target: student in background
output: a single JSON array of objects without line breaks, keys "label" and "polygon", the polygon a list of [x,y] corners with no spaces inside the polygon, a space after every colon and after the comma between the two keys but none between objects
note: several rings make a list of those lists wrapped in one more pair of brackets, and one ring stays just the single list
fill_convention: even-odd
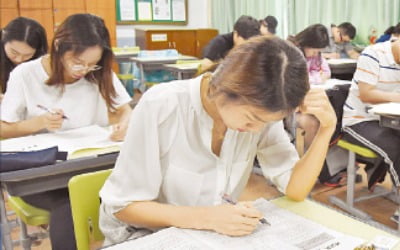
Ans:
[{"label": "student in background", "polygon": [[332,24],[330,30],[328,30],[330,38],[330,42],[328,46],[323,50],[323,57],[327,59],[334,58],[349,58],[358,59],[359,53],[355,51],[354,46],[350,43],[354,38],[356,34],[356,28],[352,24],[348,22],[344,22],[338,26]]},{"label": "student in background", "polygon": [[228,33],[219,35],[212,39],[207,46],[203,49],[203,57],[200,68],[200,71],[204,71],[204,69],[207,69],[224,58],[227,54],[233,47],[243,43],[243,42],[251,37],[255,36],[260,35],[260,24],[254,17],[242,15],[234,24],[233,32]]},{"label": "student in background", "polygon": [[274,16],[268,15],[268,16],[261,20],[260,21],[260,33],[263,35],[275,35],[276,31],[276,28],[278,24],[278,22],[276,18]]},{"label": "student in background", "polygon": [[372,45],[364,49],[357,62],[357,69],[354,75],[353,81],[348,98],[344,109],[343,122],[344,139],[352,143],[369,148],[384,159],[377,168],[368,170],[368,185],[370,189],[378,182],[382,182],[388,171],[390,173],[393,183],[396,188],[400,188],[400,131],[379,125],[379,117],[368,112],[368,105],[375,104],[393,102],[400,102],[400,39],[393,42],[389,41]]},{"label": "student in background", "polygon": [[376,43],[385,42],[385,41],[398,39],[400,36],[400,23],[399,23],[395,26],[391,26],[387,29],[385,30],[384,34],[379,37],[376,41]]},{"label": "student in background", "polygon": [[9,22],[4,28],[0,30],[0,101],[7,88],[6,84],[8,80],[10,72],[15,68],[15,66],[23,62],[35,59],[47,53],[48,47],[45,29],[36,21],[25,17],[18,17]]},{"label": "student in background", "polygon": [[322,49],[329,45],[329,39],[328,32],[325,26],[321,24],[315,24],[308,27],[296,35],[295,36],[291,36],[287,39],[300,48],[306,58],[310,84],[323,84],[326,80],[330,78],[331,72],[329,66],[327,62],[321,55]]},{"label": "student in background", "polygon": [[[254,231],[262,214],[249,202],[236,205],[224,203],[222,196],[237,199],[246,185],[253,166],[256,154],[265,176],[271,180],[279,190],[294,200],[303,200],[314,185],[323,163],[331,135],[335,129],[336,117],[327,97],[322,89],[309,90],[306,62],[299,50],[289,43],[276,37],[259,36],[252,38],[231,50],[213,74],[205,74],[193,79],[162,84],[154,87],[145,93],[133,111],[125,142],[113,171],[100,192],[102,200],[100,211],[100,227],[106,238],[105,245],[144,235],[151,228],[173,227],[209,230],[232,236],[248,235]],[[300,160],[283,127],[282,119],[299,106],[302,112],[315,115],[322,125],[307,153]]]},{"label": "student in background", "polygon": [[[111,69],[113,55],[111,50],[109,34],[101,18],[88,14],[76,14],[67,18],[56,31],[52,45],[50,54],[20,65],[14,69],[9,78],[8,85],[1,107],[1,116],[0,137],[7,138],[28,135],[38,132],[71,129],[96,124],[102,126],[115,123],[111,138],[115,140],[123,140],[131,108],[129,104],[130,98],[123,86]],[[37,207],[49,210],[51,214],[50,223],[50,236],[52,249],[66,249],[70,250],[76,248],[68,192],[67,188],[34,195],[22,196],[23,200]],[[36,105],[42,105],[52,110],[52,112],[43,111]]]}]

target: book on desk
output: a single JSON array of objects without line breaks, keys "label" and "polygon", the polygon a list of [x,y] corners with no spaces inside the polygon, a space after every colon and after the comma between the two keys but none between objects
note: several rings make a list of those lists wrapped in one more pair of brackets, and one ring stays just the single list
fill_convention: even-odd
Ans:
[{"label": "book on desk", "polygon": [[3,140],[1,142],[1,152],[10,151],[16,152],[25,151],[30,151],[43,149],[58,146],[59,150],[68,152],[68,156],[67,159],[72,159],[115,152],[118,152],[122,142],[111,141],[109,138],[111,132],[109,128],[100,127],[100,126],[95,125],[74,129],[54,132],[50,133],[44,133],[21,137]]}]

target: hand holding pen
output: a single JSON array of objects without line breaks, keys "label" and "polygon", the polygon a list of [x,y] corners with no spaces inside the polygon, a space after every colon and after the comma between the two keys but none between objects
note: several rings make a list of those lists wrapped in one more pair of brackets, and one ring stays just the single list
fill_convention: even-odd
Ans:
[{"label": "hand holding pen", "polygon": [[62,127],[63,120],[68,118],[62,113],[64,112],[60,109],[53,109],[51,110],[41,105],[37,105],[37,107],[47,112],[46,114],[39,116],[40,121],[41,121],[40,129],[44,128],[50,131],[54,131]]},{"label": "hand holding pen", "polygon": [[68,119],[68,117],[64,115],[62,111],[61,112],[56,110],[52,110],[48,108],[45,107],[45,106],[38,104],[37,107],[51,114],[56,115],[56,114],[61,115],[62,118],[64,119]]},{"label": "hand holding pen", "polygon": [[[222,196],[223,201],[224,201],[230,204],[235,205],[238,203],[234,201],[226,194],[225,194],[223,195]],[[261,218],[259,221],[260,223],[270,226],[272,225],[264,218]]]}]

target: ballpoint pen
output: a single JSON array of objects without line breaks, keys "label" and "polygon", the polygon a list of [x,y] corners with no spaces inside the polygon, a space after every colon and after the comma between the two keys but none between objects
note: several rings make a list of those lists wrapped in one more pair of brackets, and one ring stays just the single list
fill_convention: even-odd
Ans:
[{"label": "ballpoint pen", "polygon": [[[222,195],[222,200],[230,204],[234,205],[238,204],[230,198],[227,194],[223,194],[225,195]],[[272,225],[264,218],[261,218],[259,221],[260,223],[270,226]]]},{"label": "ballpoint pen", "polygon": [[[60,114],[58,113],[53,111],[39,104],[35,106],[37,106],[37,107],[52,114]],[[64,115],[61,117],[64,119],[68,119],[68,117]]]}]

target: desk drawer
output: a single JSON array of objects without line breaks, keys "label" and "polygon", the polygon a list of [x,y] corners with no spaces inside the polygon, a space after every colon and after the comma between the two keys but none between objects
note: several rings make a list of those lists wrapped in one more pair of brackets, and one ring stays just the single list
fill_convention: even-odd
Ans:
[{"label": "desk drawer", "polygon": [[380,125],[384,127],[389,127],[395,129],[400,130],[400,116],[381,116],[380,119]]}]

